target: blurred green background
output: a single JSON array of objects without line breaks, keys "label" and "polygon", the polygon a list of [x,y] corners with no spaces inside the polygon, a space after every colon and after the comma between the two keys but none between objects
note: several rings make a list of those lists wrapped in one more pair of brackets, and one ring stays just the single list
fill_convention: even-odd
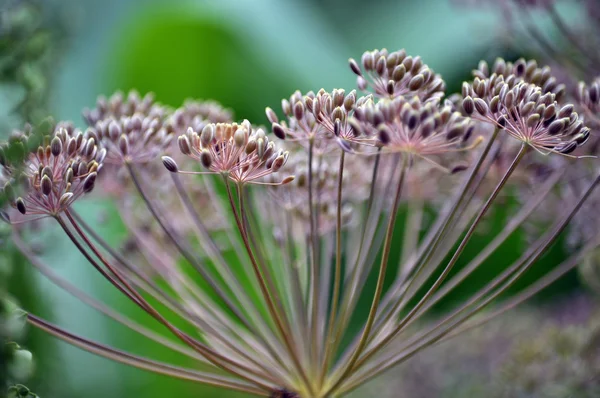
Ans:
[{"label": "blurred green background", "polygon": [[[491,61],[497,56],[516,57],[498,38],[499,16],[491,10],[470,9],[442,0],[399,1],[321,0],[202,0],[190,1],[127,0],[65,0],[42,3],[51,17],[48,25],[61,33],[52,40],[65,36],[58,55],[44,72],[49,76],[49,112],[58,120],[73,120],[81,126],[81,109],[93,106],[98,95],[135,88],[142,93],[153,91],[160,102],[178,106],[186,98],[214,99],[233,109],[237,119],[247,118],[255,123],[265,123],[264,108],[269,105],[278,110],[281,98],[288,97],[296,88],[303,91],[343,87],[349,90],[355,87],[355,80],[346,63],[349,57],[359,58],[364,50],[386,47],[391,50],[405,48],[409,54],[420,55],[427,64],[446,79],[450,91],[457,91],[481,58]],[[37,373],[27,384],[42,397],[145,397],[215,397],[232,396],[223,391],[172,380],[110,362],[61,343],[35,330],[30,330],[25,346],[35,353]],[[22,306],[78,334],[138,353],[169,360],[169,354],[100,315],[56,287],[39,275],[15,253],[8,260],[13,269],[8,287]],[[150,324],[149,319],[120,297],[58,234],[47,234],[44,255],[56,270],[83,289],[136,319]],[[115,243],[121,241],[119,222],[110,204],[91,199],[81,205],[79,210],[94,222],[102,215],[108,220],[101,232]],[[485,272],[473,279],[474,285],[520,253],[524,243],[517,236],[493,259]],[[22,90],[4,86],[0,98],[7,110],[22,94]],[[577,289],[576,277],[571,274],[553,292]],[[12,116],[3,118],[3,134],[20,123]],[[472,257],[478,245],[475,241],[464,254]],[[498,225],[502,223],[503,214],[495,214]],[[555,262],[547,259],[541,268]],[[560,247],[552,255],[561,256]],[[367,303],[360,308],[367,312]]]}]

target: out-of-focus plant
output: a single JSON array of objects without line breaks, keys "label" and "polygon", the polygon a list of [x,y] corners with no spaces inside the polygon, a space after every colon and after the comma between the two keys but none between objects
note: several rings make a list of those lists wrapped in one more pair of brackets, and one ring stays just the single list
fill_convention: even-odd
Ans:
[{"label": "out-of-focus plant", "polygon": [[[47,2],[33,0],[8,0],[0,2],[0,85],[3,95],[3,107],[8,110],[3,113],[0,122],[5,131],[26,122],[39,123],[49,115],[49,102],[53,68],[57,67],[57,59],[64,35],[60,28],[65,26],[55,13],[61,7],[52,9]],[[0,255],[0,395],[12,397],[37,397],[26,386],[14,383],[27,381],[33,370],[32,354],[17,344],[22,338],[24,313],[15,306],[14,301],[8,294],[12,262],[7,258],[11,255],[10,228],[7,232],[5,223],[0,232],[2,241]],[[36,145],[24,146],[11,140],[11,144],[4,147],[1,162],[21,162]],[[0,200],[1,205],[5,204],[6,197],[2,196]],[[6,213],[0,215],[5,219]]]},{"label": "out-of-focus plant", "polygon": [[[360,61],[348,61],[361,93],[342,89],[296,92],[282,102],[282,115],[267,107],[266,113],[272,134],[246,120],[233,123],[231,113],[214,102],[189,101],[176,110],[159,104],[151,95],[117,93],[83,112],[88,127],[84,132],[68,122],[58,123],[21,162],[2,156],[3,194],[8,198],[7,217],[13,227],[13,241],[33,265],[61,287],[103,313],[148,338],[198,362],[193,370],[124,352],[78,336],[29,313],[28,323],[92,353],[157,373],[263,396],[321,398],[343,395],[425,349],[483,323],[517,305],[575,267],[581,259],[600,244],[598,236],[584,234],[572,255],[562,264],[490,313],[474,318],[525,274],[558,238],[600,182],[597,167],[585,146],[591,134],[572,104],[564,101],[564,86],[558,84],[548,68],[531,61],[481,63],[461,92],[444,101],[446,83],[421,60],[402,51],[365,51]],[[431,308],[484,263],[528,219],[552,204],[550,193],[579,162],[593,162],[594,178],[577,191],[525,250],[510,266],[441,318],[425,318]],[[167,330],[171,339],[137,324],[60,277],[30,248],[37,237],[30,227],[47,227],[53,221],[108,282]],[[111,247],[71,206],[96,188],[117,202],[131,238],[122,248]],[[530,192],[500,232],[461,270],[453,272],[472,237],[484,227],[500,193],[508,189]],[[358,334],[346,336],[360,296],[370,299],[370,310]],[[13,145],[31,146],[31,133],[27,129],[13,133]],[[425,223],[424,206],[437,209],[436,221]],[[370,275],[376,278],[375,292],[362,292]]]},{"label": "out-of-focus plant", "polygon": [[589,398],[596,397],[600,391],[600,351],[600,315],[597,298],[577,295],[536,307],[530,306],[507,314],[480,328],[466,332],[452,341],[440,345],[420,355],[389,374],[357,390],[355,397],[368,396],[395,397],[400,390],[404,396],[415,398],[444,397],[451,398],[489,396],[496,398],[539,397],[574,397]]}]

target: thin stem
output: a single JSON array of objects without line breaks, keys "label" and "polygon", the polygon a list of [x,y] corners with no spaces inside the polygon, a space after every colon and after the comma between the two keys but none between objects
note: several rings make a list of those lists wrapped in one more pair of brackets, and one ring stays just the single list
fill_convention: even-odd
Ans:
[{"label": "thin stem", "polygon": [[269,392],[273,390],[273,386],[263,385],[258,388],[252,386],[226,377],[196,371],[165,364],[123,352],[115,349],[80,337],[70,333],[32,314],[28,314],[27,321],[32,325],[68,343],[91,353],[125,364],[141,369],[172,377],[235,390],[249,393],[260,396],[264,396],[265,392]]},{"label": "thin stem", "polygon": [[316,371],[318,367],[318,326],[319,276],[318,253],[318,233],[316,225],[316,218],[319,214],[315,214],[313,192],[313,167],[314,145],[314,139],[312,136],[309,141],[308,162],[308,200],[310,224],[311,260],[311,300],[310,333],[311,339],[310,348],[310,361],[313,366],[313,371]]},{"label": "thin stem", "polygon": [[[583,204],[593,192],[600,182],[600,175],[598,175],[594,181],[589,187],[569,213],[550,231],[543,237],[539,240],[544,242],[534,249],[530,249],[523,257],[526,261],[524,265],[519,262],[490,284],[485,290],[476,296],[482,297],[493,288],[510,277],[495,293],[491,295],[467,314],[446,328],[444,332],[405,353],[394,355],[384,363],[369,371],[368,375],[361,376],[361,383],[371,378],[395,365],[425,348],[435,343],[453,331],[459,325],[464,322],[477,313],[513,285],[523,273],[529,269],[556,240],[564,230]],[[466,308],[462,308],[449,317],[433,327],[430,332],[437,330],[442,324],[449,321],[463,312]],[[598,246],[597,241],[587,246],[592,248]],[[544,286],[549,281],[545,278]],[[469,301],[474,303],[474,298]],[[557,271],[556,275],[562,274]],[[530,290],[528,294],[533,294]],[[527,296],[527,292],[522,299]],[[408,347],[412,347],[411,343]]]},{"label": "thin stem", "polygon": [[184,257],[204,279],[225,305],[248,330],[253,330],[253,327],[244,315],[239,309],[229,298],[217,283],[216,281],[197,260],[191,253],[182,240],[177,238],[172,230],[165,222],[142,187],[136,173],[130,163],[126,164],[133,182],[145,203],[148,209],[159,224],[165,233]]},{"label": "thin stem", "polygon": [[410,321],[441,285],[450,272],[462,253],[478,225],[489,209],[493,202],[512,174],[528,150],[528,146],[522,145],[518,153],[499,183],[498,184],[479,212],[447,265],[434,283],[420,300],[396,327],[396,328],[374,347],[357,363],[357,367],[364,363],[380,349],[384,347],[392,338],[405,328]]},{"label": "thin stem", "polygon": [[[203,355],[210,361],[217,366],[223,369],[255,383],[260,383],[252,379],[247,377],[225,365],[222,362],[232,365],[259,377],[270,378],[270,374],[259,372],[245,365],[241,364],[225,355],[221,355],[178,329],[169,322],[138,293],[102,255],[95,247],[79,227],[67,209],[66,214],[78,234],[98,258],[119,280],[128,290],[132,294],[127,296],[135,302],[150,315],[166,327],[176,336]],[[69,237],[89,262],[93,264],[96,269],[100,270],[102,269],[82,246],[60,218],[57,219]]]},{"label": "thin stem", "polygon": [[337,315],[337,310],[340,291],[342,266],[341,267],[342,253],[342,216],[341,218],[343,177],[344,167],[345,151],[341,150],[338,177],[337,202],[336,217],[336,255],[334,277],[334,282],[330,313],[325,340],[325,352],[321,368],[319,379],[319,384],[321,387],[331,360],[331,351],[333,347],[333,339],[334,326]]},{"label": "thin stem", "polygon": [[170,173],[179,196],[184,206],[192,220],[200,237],[201,244],[205,246],[212,260],[220,265],[223,270],[222,274],[226,282],[236,295],[238,302],[243,303],[244,307],[249,313],[250,319],[254,320],[257,325],[258,330],[253,328],[251,332],[263,345],[276,360],[283,366],[283,362],[277,350],[269,343],[274,337],[258,313],[253,301],[248,296],[231,270],[198,214],[193,205],[179,178],[176,173]]},{"label": "thin stem", "polygon": [[400,199],[408,162],[407,158],[403,156],[403,161],[392,209],[387,226],[385,242],[384,241],[383,251],[376,288],[371,306],[365,326],[357,347],[347,364],[344,370],[334,383],[329,387],[324,395],[326,396],[336,389],[353,370],[354,366],[368,342],[370,332],[374,322],[382,293],[392,241],[395,224],[399,206]]},{"label": "thin stem", "polygon": [[284,342],[288,349],[295,367],[299,373],[306,387],[310,390],[311,394],[314,393],[313,388],[300,362],[293,342],[276,308],[266,284],[260,268],[251,249],[249,241],[244,229],[243,222],[236,208],[231,189],[227,180],[227,176],[223,176],[225,183],[227,193],[231,208],[245,247],[248,254],[257,280],[269,311],[275,322],[279,332],[283,338]]}]

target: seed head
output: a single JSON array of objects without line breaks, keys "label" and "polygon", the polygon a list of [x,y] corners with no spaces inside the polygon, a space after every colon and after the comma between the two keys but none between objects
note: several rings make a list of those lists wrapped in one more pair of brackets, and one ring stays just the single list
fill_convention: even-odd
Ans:
[{"label": "seed head", "polygon": [[231,179],[239,183],[250,182],[260,179],[276,171],[284,165],[287,160],[288,152],[277,149],[274,142],[272,142],[262,129],[254,129],[248,121],[244,120],[241,124],[233,123],[227,123],[207,124],[199,134],[190,127],[186,133],[178,139],[181,152],[199,161],[208,172],[227,175]]},{"label": "seed head", "polygon": [[357,75],[357,86],[363,91],[370,87],[373,91],[375,96],[381,98],[393,98],[401,96],[411,97],[416,95],[423,100],[441,98],[445,90],[445,82],[426,65],[422,62],[420,57],[414,57],[407,55],[404,49],[390,53],[385,49],[365,52],[361,59],[363,71],[354,59],[349,60],[351,70]]}]

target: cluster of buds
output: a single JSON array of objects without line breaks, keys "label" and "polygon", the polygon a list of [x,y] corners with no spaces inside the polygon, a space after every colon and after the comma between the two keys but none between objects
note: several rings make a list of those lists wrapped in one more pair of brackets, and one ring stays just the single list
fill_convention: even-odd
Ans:
[{"label": "cluster of buds", "polygon": [[[56,215],[72,204],[77,198],[93,190],[98,172],[101,168],[106,155],[106,149],[99,149],[96,136],[90,131],[84,133],[68,124],[59,124],[52,135],[44,137],[43,142],[37,149],[26,157],[24,164],[16,165],[6,163],[2,165],[5,173],[10,178],[4,185],[3,192],[12,207],[17,209],[22,215],[33,215],[37,216]],[[26,148],[29,134],[21,134],[18,139],[22,140]],[[16,195],[17,190],[24,190],[23,196]]]},{"label": "cluster of buds", "polygon": [[174,138],[175,130],[173,126],[168,120],[169,110],[155,102],[151,93],[141,98],[137,92],[131,91],[125,100],[122,93],[116,93],[107,100],[102,97],[97,101],[97,107],[92,110],[84,110],[83,115],[89,126],[95,130],[99,139],[108,152],[106,162],[110,164],[120,165],[126,163],[146,163],[153,160],[167,148]]},{"label": "cluster of buds", "polygon": [[462,151],[468,148],[467,143],[472,135],[473,125],[469,118],[463,116],[458,112],[452,111],[450,104],[442,105],[438,100],[425,102],[416,96],[410,99],[399,97],[392,100],[382,100],[375,104],[369,103],[357,108],[354,115],[356,120],[355,125],[366,134],[376,137],[377,144],[389,152],[401,152],[424,158],[434,155],[439,155],[450,152]]},{"label": "cluster of buds", "polygon": [[189,126],[196,131],[201,131],[207,123],[227,123],[233,121],[233,115],[231,110],[225,108],[215,101],[205,101],[185,100],[183,106],[174,111],[169,120],[177,133],[184,134]]},{"label": "cluster of buds", "polygon": [[[181,153],[198,161],[211,173],[227,175],[232,180],[239,183],[251,182],[276,172],[285,164],[288,158],[288,152],[277,148],[262,129],[254,129],[248,121],[244,120],[241,124],[233,123],[213,123],[205,125],[200,134],[191,128],[177,139]],[[164,156],[163,163],[170,172],[178,172],[178,166],[172,158]],[[282,183],[290,182],[292,178],[285,178]]]},{"label": "cluster of buds", "polygon": [[592,82],[589,86],[585,82],[580,82],[577,91],[577,99],[585,114],[596,127],[600,127],[600,77]]},{"label": "cluster of buds", "polygon": [[267,116],[272,125],[272,131],[280,139],[289,139],[302,142],[311,137],[321,137],[320,149],[324,151],[335,137],[339,145],[344,151],[352,151],[352,143],[364,143],[364,137],[360,137],[357,130],[351,125],[350,120],[355,108],[374,101],[371,95],[357,98],[355,89],[346,94],[345,89],[335,89],[330,93],[321,88],[316,95],[312,91],[303,96],[298,91],[291,96],[290,101],[282,100],[283,110],[288,119],[288,124],[284,121],[280,122],[274,111],[270,108],[265,109]]},{"label": "cluster of buds", "polygon": [[525,59],[521,58],[514,62],[507,62],[501,58],[497,58],[491,68],[485,60],[480,62],[477,69],[473,70],[473,75],[475,79],[484,80],[494,80],[501,75],[510,88],[515,84],[521,81],[539,86],[544,94],[549,93],[554,93],[556,101],[561,101],[566,93],[565,85],[560,83],[552,74],[550,66],[545,66],[540,68],[535,60],[526,61]]},{"label": "cluster of buds", "polygon": [[419,56],[414,57],[407,55],[404,49],[390,53],[385,49],[380,50],[366,51],[362,56],[361,61],[362,67],[353,59],[349,60],[350,67],[357,76],[357,86],[364,91],[371,87],[375,95],[380,98],[395,98],[401,96],[411,96],[416,95],[424,100],[440,98],[444,95],[445,83],[440,76],[434,73],[428,66],[424,64]]},{"label": "cluster of buds", "polygon": [[574,105],[568,104],[561,107],[556,100],[556,94],[549,92],[544,93],[542,88],[534,84],[521,81],[510,76],[505,79],[503,75],[493,74],[490,78],[484,79],[475,78],[472,84],[463,84],[463,96],[462,107],[465,113],[475,119],[491,123],[507,132],[511,136],[544,154],[552,152],[568,155],[589,139],[590,132],[574,109]]}]

